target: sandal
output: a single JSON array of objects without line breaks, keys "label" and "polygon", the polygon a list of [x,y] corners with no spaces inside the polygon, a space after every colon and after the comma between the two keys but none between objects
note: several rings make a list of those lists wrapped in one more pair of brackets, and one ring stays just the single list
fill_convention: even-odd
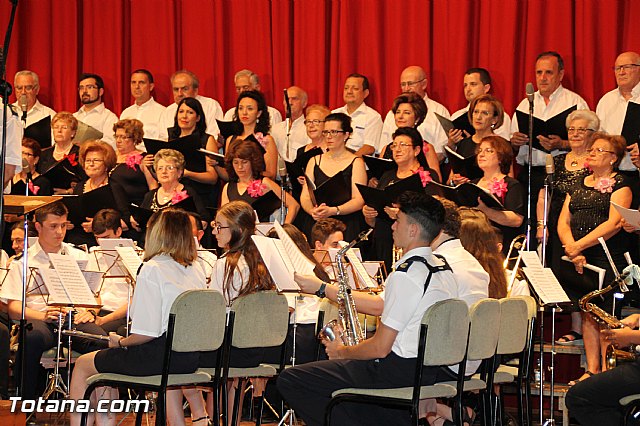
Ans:
[{"label": "sandal", "polygon": [[583,339],[583,336],[579,333],[575,331],[572,330],[558,339],[557,341],[556,339],[556,344],[563,345],[574,345],[581,344]]},{"label": "sandal", "polygon": [[595,375],[597,373],[594,373],[588,370],[586,370],[583,375],[579,378],[575,380],[570,381],[568,384],[568,386],[573,386],[578,383],[587,379]]},{"label": "sandal", "polygon": [[212,425],[212,422],[209,416],[204,416],[196,419],[193,419],[191,423],[192,425],[198,422],[202,421],[206,421],[204,425],[208,426]]}]

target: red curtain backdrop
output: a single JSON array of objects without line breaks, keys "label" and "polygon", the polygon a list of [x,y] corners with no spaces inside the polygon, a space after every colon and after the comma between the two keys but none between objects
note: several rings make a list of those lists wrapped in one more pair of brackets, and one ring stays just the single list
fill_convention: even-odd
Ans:
[{"label": "red curtain backdrop", "polygon": [[[534,80],[534,59],[542,50],[556,50],[566,59],[565,86],[580,93],[594,110],[597,100],[616,85],[611,67],[618,53],[628,50],[640,50],[640,33],[631,24],[631,19],[640,15],[640,1],[589,0],[221,0],[20,0],[8,61],[8,79],[12,82],[15,71],[29,68],[41,75],[40,100],[58,111],[78,109],[77,78],[82,71],[99,73],[106,82],[105,104],[118,114],[132,102],[128,83],[131,69],[147,68],[156,76],[156,99],[165,104],[172,102],[169,78],[174,71],[185,67],[200,76],[200,94],[218,99],[226,110],[236,101],[232,75],[245,67],[259,74],[268,103],[282,110],[282,89],[295,83],[309,93],[309,103],[323,103],[333,108],[342,105],[342,85],[347,74],[357,71],[370,77],[371,93],[367,103],[384,115],[399,91],[399,72],[410,64],[422,65],[429,75],[428,95],[446,105],[452,112],[466,105],[462,92],[462,75],[467,68],[478,65],[491,71],[494,91],[510,113],[524,95],[525,83]],[[11,3],[3,0],[0,12],[0,31],[5,31]]]}]

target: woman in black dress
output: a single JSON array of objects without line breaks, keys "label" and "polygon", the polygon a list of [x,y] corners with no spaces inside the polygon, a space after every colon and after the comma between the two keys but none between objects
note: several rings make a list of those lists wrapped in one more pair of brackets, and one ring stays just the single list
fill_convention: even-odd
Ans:
[{"label": "woman in black dress", "polygon": [[[598,242],[598,238],[604,238],[616,267],[620,272],[627,265],[623,255],[629,248],[629,235],[625,232],[620,232],[622,217],[609,202],[613,202],[625,208],[629,208],[632,200],[632,192],[624,177],[617,172],[617,168],[626,153],[626,140],[621,136],[613,136],[595,132],[586,162],[592,172],[568,191],[558,222],[558,233],[566,254],[572,261],[579,275],[570,280],[565,278],[567,294],[575,300],[598,288],[598,282],[589,282],[581,277],[585,263],[597,266],[606,270],[603,286],[610,284],[615,277],[603,248]],[[576,381],[583,380],[602,371],[605,366],[601,359],[600,328],[590,314],[583,313],[582,318],[582,329],[587,365],[586,373]],[[608,312],[612,312],[613,300],[613,291],[603,295],[604,299],[596,298],[591,301]]]},{"label": "woman in black dress", "polygon": [[307,165],[306,174],[317,187],[321,185],[337,174],[342,173],[348,194],[343,200],[316,200],[319,204],[314,206],[309,195],[306,182],[300,200],[302,208],[316,221],[328,217],[333,217],[345,223],[347,227],[344,237],[348,241],[353,240],[366,226],[361,210],[364,205],[364,201],[357,188],[356,183],[366,185],[367,179],[366,172],[363,160],[357,157],[346,148],[346,142],[353,131],[350,117],[342,113],[332,113],[326,117],[323,132],[327,142],[328,152],[312,158]]}]

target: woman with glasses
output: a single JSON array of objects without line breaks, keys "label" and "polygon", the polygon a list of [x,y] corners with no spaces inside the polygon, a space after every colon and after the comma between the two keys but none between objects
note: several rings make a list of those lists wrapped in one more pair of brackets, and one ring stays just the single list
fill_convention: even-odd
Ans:
[{"label": "woman with glasses", "polygon": [[[560,241],[557,230],[559,216],[567,194],[570,189],[585,178],[589,172],[586,166],[586,161],[593,134],[600,126],[600,121],[595,113],[587,110],[576,110],[567,117],[566,122],[570,151],[554,157],[554,182],[551,197],[548,202],[546,258],[554,272],[558,273],[567,264],[560,259],[564,254],[564,250]],[[571,330],[556,341],[560,344],[572,345],[582,340],[580,312],[573,312],[572,317],[572,323]],[[536,238],[542,242],[544,227],[544,190],[540,190],[536,209],[537,225]]]},{"label": "woman with glasses", "polygon": [[[590,172],[568,190],[559,218],[557,228],[559,237],[564,247],[564,253],[572,262],[578,275],[570,276],[563,280],[568,295],[575,300],[598,288],[598,283],[582,278],[584,265],[588,263],[606,270],[603,286],[609,285],[615,277],[604,250],[597,238],[604,238],[613,261],[618,271],[622,271],[626,265],[624,254],[629,248],[629,234],[620,231],[622,219],[620,215],[610,203],[615,203],[626,208],[630,207],[633,194],[624,177],[617,172],[617,168],[626,153],[626,140],[621,136],[613,136],[598,132],[592,135],[592,142],[586,161]],[[582,313],[582,332],[586,354],[587,370],[576,382],[583,380],[606,369],[601,360],[600,329],[590,314]],[[601,298],[594,298],[591,302],[608,312],[612,312],[613,300],[613,292],[609,292]]]},{"label": "woman with glasses", "polygon": [[477,148],[477,164],[484,174],[481,178],[473,180],[472,182],[489,192],[503,204],[504,210],[490,208],[478,198],[478,209],[486,215],[493,225],[497,227],[503,234],[503,252],[507,253],[511,240],[522,232],[524,209],[525,191],[521,184],[515,179],[508,176],[513,160],[513,153],[510,143],[502,137],[495,135],[491,135],[483,138]]},{"label": "woman with glasses", "polygon": [[[185,161],[184,156],[180,152],[170,149],[161,149],[155,154],[153,165],[156,172],[159,186],[147,192],[140,207],[154,211],[158,211],[177,204],[191,196],[197,212],[201,217],[205,217],[206,211],[199,196],[194,189],[180,182],[180,179],[184,173]],[[141,231],[140,224],[131,216],[131,224],[137,231]]]},{"label": "woman with glasses", "polygon": [[[427,179],[436,175],[434,171],[428,168],[426,159],[422,150],[423,138],[416,129],[411,127],[400,127],[393,133],[393,141],[389,149],[398,168],[384,173],[377,184],[377,189],[383,189],[390,185],[420,172]],[[393,250],[391,225],[395,219],[395,210],[392,206],[384,207],[388,215],[380,216],[375,208],[365,205],[362,210],[366,223],[375,229],[371,236],[372,258],[384,261],[387,271],[391,271],[393,260]],[[426,185],[427,192],[434,196],[436,192],[434,185]]]},{"label": "woman with glasses", "polygon": [[[464,158],[475,156],[478,145],[487,136],[494,135],[494,129],[502,126],[504,119],[504,109],[500,101],[488,94],[484,94],[474,99],[471,103],[467,113],[469,121],[475,130],[475,134],[470,137],[465,138],[452,145],[449,139],[449,147]],[[482,171],[476,166],[467,171],[467,175],[456,174],[452,169],[448,180],[456,185],[467,182],[471,179],[475,179],[482,175]]]},{"label": "woman with glasses", "polygon": [[[394,99],[391,111],[393,111],[396,128],[408,127],[417,129],[424,121],[426,117],[428,109],[425,100],[414,92],[404,93]],[[423,141],[423,149],[429,168],[435,171],[439,182],[443,180],[441,174],[438,158],[433,145],[427,141]],[[393,159],[393,154],[390,147],[393,142],[393,135],[388,135],[392,138],[380,153],[380,157],[388,159]],[[384,131],[382,138],[387,135]]]},{"label": "woman with glasses", "polygon": [[57,163],[64,160],[63,166],[75,175],[70,186],[65,183],[53,181],[51,183],[54,189],[54,194],[67,195],[72,194],[72,188],[76,182],[85,177],[83,169],[79,162],[79,157],[80,147],[72,142],[78,127],[78,121],[71,113],[62,111],[58,113],[52,118],[51,125],[53,131],[54,145],[43,150],[38,165],[38,173],[44,174]]},{"label": "woman with glasses", "polygon": [[342,173],[344,184],[349,194],[348,199],[335,201],[318,202],[319,204],[314,206],[309,194],[308,185],[306,181],[301,196],[301,205],[314,221],[330,217],[340,220],[347,225],[344,237],[348,241],[353,240],[366,226],[361,210],[364,205],[364,201],[357,188],[356,183],[366,185],[367,179],[364,162],[347,149],[346,142],[350,137],[353,131],[350,117],[343,113],[331,113],[325,119],[323,134],[325,138],[328,151],[311,159],[306,167],[306,175],[316,187],[320,186],[338,173]]},{"label": "woman with glasses", "polygon": [[[263,177],[262,173],[265,169],[264,159],[256,144],[249,141],[235,140],[230,146],[225,158],[225,166],[230,180],[223,188],[221,200],[222,207],[231,201],[242,200],[252,205],[265,197],[270,196],[269,191],[281,199],[281,187],[269,178]],[[284,222],[291,223],[294,219],[299,209],[299,205],[289,193],[285,192],[285,205],[287,212]],[[279,219],[280,208],[276,208],[275,213],[273,210],[259,217],[260,222],[271,222]]]}]

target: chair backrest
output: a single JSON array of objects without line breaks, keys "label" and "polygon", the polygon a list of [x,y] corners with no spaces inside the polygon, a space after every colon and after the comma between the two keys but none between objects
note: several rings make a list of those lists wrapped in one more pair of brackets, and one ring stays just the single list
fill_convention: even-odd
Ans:
[{"label": "chair backrest", "polygon": [[472,305],[469,311],[470,325],[469,343],[467,354],[467,360],[472,361],[483,360],[492,357],[495,353],[498,342],[499,334],[499,329],[501,313],[500,304],[499,300],[487,298],[478,301]]},{"label": "chair backrest", "polygon": [[273,291],[262,291],[237,298],[232,304],[231,309],[235,315],[233,330],[232,346],[239,348],[268,347],[278,346],[283,343],[288,333],[289,313],[286,297]]},{"label": "chair backrest", "polygon": [[172,350],[178,352],[211,351],[218,349],[222,344],[225,332],[226,305],[223,295],[217,291],[201,289],[202,290],[191,290],[184,292],[177,297],[172,305],[170,313],[175,315],[175,321]]},{"label": "chair backrest", "polygon": [[498,345],[496,353],[501,355],[504,354],[512,354],[522,352],[525,348],[528,335],[530,321],[529,308],[526,300],[519,298],[506,298],[500,300],[501,316],[500,321]]},{"label": "chair backrest", "polygon": [[423,316],[422,323],[427,326],[425,354],[423,361],[424,366],[432,366],[451,365],[460,363],[464,358],[469,330],[469,323],[468,308],[465,302],[459,299],[448,299],[436,303],[429,307]]}]

